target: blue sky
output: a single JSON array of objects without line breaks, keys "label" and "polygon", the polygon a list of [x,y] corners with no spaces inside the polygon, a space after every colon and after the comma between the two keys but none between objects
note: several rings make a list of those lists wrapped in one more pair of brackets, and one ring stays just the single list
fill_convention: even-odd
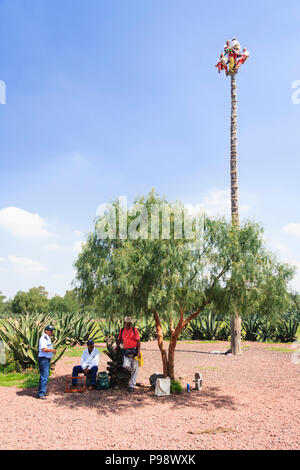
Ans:
[{"label": "blue sky", "polygon": [[[0,105],[1,158],[0,225],[0,290],[8,297],[37,285],[44,285],[51,296],[69,289],[74,275],[73,263],[87,231],[92,229],[97,206],[125,194],[129,200],[154,188],[171,200],[177,199],[190,204],[203,203],[211,213],[230,215],[229,192],[230,183],[229,162],[230,81],[217,73],[214,66],[226,40],[235,36],[249,49],[251,56],[238,75],[239,125],[239,175],[241,212],[242,218],[252,218],[263,224],[268,244],[282,260],[291,262],[300,268],[299,174],[300,170],[299,147],[300,106],[292,103],[292,83],[300,79],[299,59],[299,37],[300,5],[298,0],[237,2],[187,0],[85,0],[0,0],[0,79],[6,83],[6,105]],[[300,290],[300,277],[298,273],[292,286]]]}]

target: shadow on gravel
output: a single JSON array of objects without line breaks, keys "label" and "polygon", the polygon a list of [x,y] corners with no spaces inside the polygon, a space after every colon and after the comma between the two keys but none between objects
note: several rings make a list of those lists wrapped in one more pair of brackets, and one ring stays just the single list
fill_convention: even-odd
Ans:
[{"label": "shadow on gravel", "polygon": [[[124,410],[149,407],[154,408],[159,404],[175,410],[195,407],[197,411],[218,409],[222,408],[227,409],[236,409],[234,400],[230,396],[222,394],[219,388],[215,387],[206,387],[200,392],[193,390],[189,393],[185,390],[182,395],[172,395],[165,397],[156,397],[153,390],[150,386],[142,385],[136,388],[134,393],[127,392],[127,389],[110,389],[103,391],[99,391],[95,390],[82,393],[65,393],[65,378],[61,376],[53,377],[48,385],[48,399],[50,403],[60,407],[75,409],[95,408],[102,414],[106,415],[118,413],[119,415]],[[32,396],[35,400],[36,389],[26,389],[16,392],[20,396]],[[47,400],[45,404],[47,407]]]},{"label": "shadow on gravel", "polygon": [[[223,351],[218,352],[218,354],[217,354],[214,352],[204,351],[192,350],[188,350],[182,349],[184,350],[176,349],[175,351],[175,355],[177,352],[188,353],[202,354],[211,355],[218,355],[227,356],[226,352],[228,349],[228,347],[226,351],[226,349]],[[158,350],[152,349],[147,349],[147,351],[156,351]]]}]

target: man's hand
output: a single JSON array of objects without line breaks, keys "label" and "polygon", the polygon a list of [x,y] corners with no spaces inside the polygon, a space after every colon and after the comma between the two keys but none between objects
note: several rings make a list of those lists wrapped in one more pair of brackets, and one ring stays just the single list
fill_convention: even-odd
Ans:
[{"label": "man's hand", "polygon": [[54,349],[52,350],[53,354],[56,354],[57,351]]},{"label": "man's hand", "polygon": [[85,369],[84,370],[84,375],[87,375],[89,371],[89,369],[87,368]]}]

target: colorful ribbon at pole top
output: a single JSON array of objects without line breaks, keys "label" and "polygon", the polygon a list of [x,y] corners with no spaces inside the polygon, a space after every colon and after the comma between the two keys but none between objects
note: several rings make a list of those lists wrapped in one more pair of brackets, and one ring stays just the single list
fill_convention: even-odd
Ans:
[{"label": "colorful ribbon at pole top", "polygon": [[249,57],[249,52],[245,46],[241,52],[241,47],[239,43],[236,38],[233,38],[232,41],[228,40],[224,47],[224,52],[221,53],[219,60],[215,67],[217,67],[219,73],[224,70],[226,76],[231,75],[238,73],[240,66],[246,62]]}]

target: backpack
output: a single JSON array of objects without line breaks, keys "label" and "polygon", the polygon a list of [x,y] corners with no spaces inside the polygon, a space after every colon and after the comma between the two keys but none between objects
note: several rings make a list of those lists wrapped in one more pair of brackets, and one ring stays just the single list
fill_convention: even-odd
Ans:
[{"label": "backpack", "polygon": [[96,385],[96,389],[99,390],[104,390],[109,388],[110,387],[110,383],[109,378],[107,372],[100,372],[99,374],[98,372],[98,377]]}]

